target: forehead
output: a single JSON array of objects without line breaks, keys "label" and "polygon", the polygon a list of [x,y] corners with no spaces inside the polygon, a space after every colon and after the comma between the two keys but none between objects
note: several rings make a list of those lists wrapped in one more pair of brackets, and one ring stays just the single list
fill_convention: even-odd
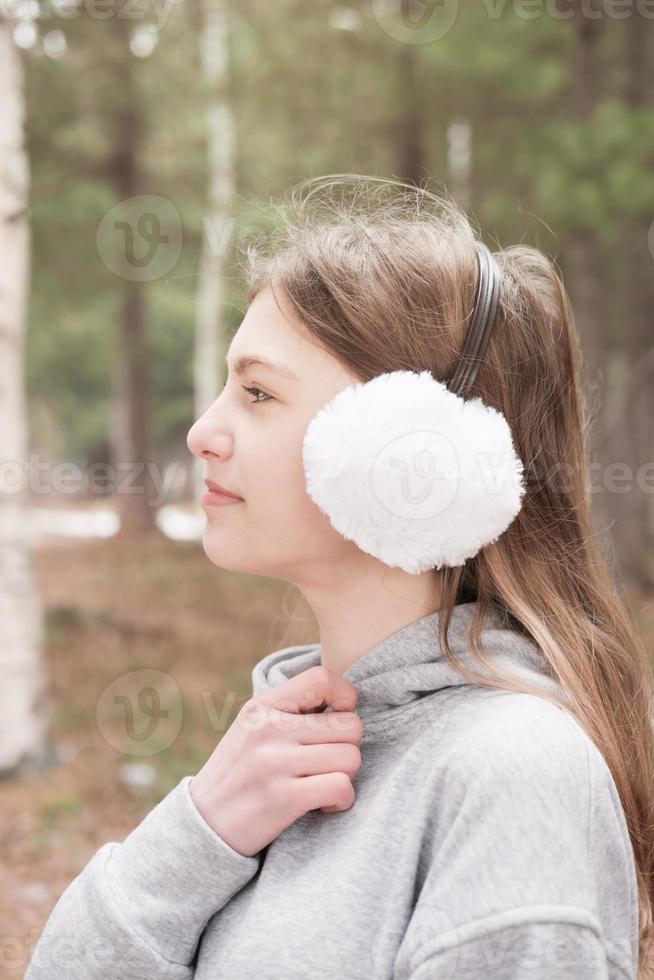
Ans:
[{"label": "forehead", "polygon": [[290,310],[280,308],[271,289],[266,286],[253,300],[233,338],[229,350],[229,359],[233,362],[242,357],[259,357],[283,364],[296,372],[303,367],[318,363],[333,356],[318,344],[304,324],[295,317]]},{"label": "forehead", "polygon": [[251,303],[240,326],[231,342],[228,359],[232,364],[239,358],[254,355],[283,364],[298,376],[301,382],[290,382],[295,390],[301,391],[309,400],[314,409],[353,382],[360,380],[355,372],[337,358],[331,351],[324,347],[320,341],[288,307],[289,301],[277,303],[271,289],[265,288]]}]

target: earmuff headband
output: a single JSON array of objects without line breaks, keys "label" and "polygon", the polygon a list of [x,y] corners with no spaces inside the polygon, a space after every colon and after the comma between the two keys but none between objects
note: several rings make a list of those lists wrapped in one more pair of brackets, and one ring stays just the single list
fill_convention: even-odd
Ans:
[{"label": "earmuff headband", "polygon": [[464,398],[473,384],[485,353],[495,320],[500,291],[501,271],[491,252],[483,242],[479,241],[476,245],[478,264],[478,281],[473,318],[468,331],[458,366],[452,379],[447,385],[450,390]]}]

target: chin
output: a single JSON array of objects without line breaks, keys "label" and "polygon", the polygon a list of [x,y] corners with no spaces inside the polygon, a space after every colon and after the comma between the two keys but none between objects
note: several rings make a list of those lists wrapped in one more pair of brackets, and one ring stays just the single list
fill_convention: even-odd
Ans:
[{"label": "chin", "polygon": [[214,565],[227,571],[248,572],[254,571],[242,545],[237,543],[233,546],[226,542],[225,537],[208,526],[204,532],[202,541],[205,554]]}]

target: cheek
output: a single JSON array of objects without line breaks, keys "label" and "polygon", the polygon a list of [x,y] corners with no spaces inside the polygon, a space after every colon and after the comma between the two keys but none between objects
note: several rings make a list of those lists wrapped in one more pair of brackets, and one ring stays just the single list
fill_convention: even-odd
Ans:
[{"label": "cheek", "polygon": [[280,431],[266,441],[266,445],[250,457],[256,461],[252,467],[248,467],[246,486],[250,493],[246,496],[250,520],[258,527],[272,533],[278,527],[283,535],[301,533],[315,534],[321,530],[328,521],[308,494],[302,458],[302,445],[305,429],[286,434]]},{"label": "cheek", "polygon": [[235,467],[240,479],[239,486],[248,506],[251,517],[257,517],[296,506],[304,487],[304,475],[301,456],[302,439],[294,432],[284,432],[282,427],[270,426],[241,437],[238,442],[235,454]]},{"label": "cheek", "polygon": [[247,445],[241,440],[238,447],[240,487],[246,501],[242,508],[210,514],[204,540],[206,554],[221,567],[288,577],[288,562],[295,568],[304,560],[339,558],[351,551],[352,545],[344,541],[308,494],[302,459],[302,441],[305,429],[290,436],[279,431]]},{"label": "cheek", "polygon": [[273,441],[266,449],[260,466],[256,467],[257,472],[255,486],[256,497],[260,499],[259,487],[268,491],[267,497],[271,511],[282,516],[287,520],[293,515],[297,521],[300,515],[304,516],[315,506],[307,493],[305,476],[302,460],[302,434],[296,434],[286,438],[280,437]]}]

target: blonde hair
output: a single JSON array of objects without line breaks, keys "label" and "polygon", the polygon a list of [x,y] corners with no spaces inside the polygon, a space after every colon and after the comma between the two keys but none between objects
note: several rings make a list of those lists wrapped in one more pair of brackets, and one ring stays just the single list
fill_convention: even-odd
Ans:
[{"label": "blonde hair", "polygon": [[[614,581],[591,516],[588,409],[581,382],[582,358],[572,310],[556,265],[537,249],[520,244],[493,252],[502,272],[501,295],[492,336],[471,392],[504,414],[510,425],[516,451],[525,465],[527,488],[521,511],[504,534],[461,567],[441,569],[443,591],[438,640],[453,667],[481,686],[527,692],[554,699],[499,672],[494,679],[467,671],[453,656],[446,638],[453,606],[465,600],[480,603],[470,633],[472,654],[488,670],[493,669],[480,646],[481,619],[490,605],[505,611],[513,628],[533,640],[544,654],[568,700],[559,703],[577,718],[606,760],[621,798],[635,857],[640,911],[638,980],[648,980],[654,973],[648,963],[653,931],[654,881],[654,779],[653,688],[647,652]],[[475,233],[466,215],[447,194],[388,179],[341,174],[304,181],[292,188],[288,201],[275,206],[276,228],[247,248],[248,305],[264,286],[278,287],[309,331],[363,382],[389,370],[428,370],[445,384],[454,375],[474,304],[476,277]]]}]

